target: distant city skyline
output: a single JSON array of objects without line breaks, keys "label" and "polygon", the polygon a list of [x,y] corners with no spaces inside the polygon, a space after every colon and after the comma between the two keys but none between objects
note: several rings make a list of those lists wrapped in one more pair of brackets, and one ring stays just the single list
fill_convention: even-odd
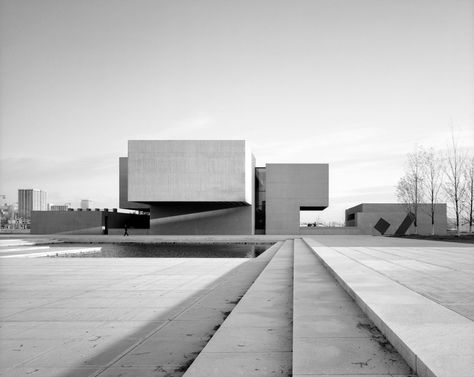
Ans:
[{"label": "distant city skyline", "polygon": [[0,193],[15,199],[19,188],[42,188],[53,203],[69,202],[79,208],[81,199],[90,198],[97,208],[118,208],[118,159],[126,148],[127,140],[148,139],[248,139],[259,167],[268,162],[304,162],[329,163],[329,207],[318,215],[322,221],[344,221],[344,209],[363,202],[395,202],[395,186],[402,175],[406,155],[418,145],[446,150],[453,128],[461,146],[474,150],[474,1],[387,0],[262,1],[116,1],[0,0]]},{"label": "distant city skyline", "polygon": [[47,196],[47,192],[37,189],[18,189],[18,217],[25,219],[30,219],[32,211],[48,211]]}]

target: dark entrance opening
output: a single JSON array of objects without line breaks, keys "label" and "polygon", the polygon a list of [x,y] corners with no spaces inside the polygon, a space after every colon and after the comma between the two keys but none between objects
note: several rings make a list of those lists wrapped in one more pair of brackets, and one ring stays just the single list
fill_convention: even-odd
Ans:
[{"label": "dark entrance opening", "polygon": [[266,176],[266,169],[263,167],[256,167],[255,170],[255,234],[265,234],[265,226],[266,216],[265,212],[266,194],[266,188],[265,184]]}]

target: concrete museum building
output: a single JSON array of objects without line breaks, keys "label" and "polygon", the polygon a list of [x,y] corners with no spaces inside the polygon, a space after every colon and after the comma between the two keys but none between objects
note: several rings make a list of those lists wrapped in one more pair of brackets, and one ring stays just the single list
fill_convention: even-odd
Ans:
[{"label": "concrete museum building", "polygon": [[128,144],[128,156],[120,158],[120,208],[150,212],[150,234],[226,235],[277,234],[300,234],[300,210],[324,210],[328,205],[329,181],[328,164],[268,164],[264,167],[255,167],[255,160],[245,140],[130,140]]}]

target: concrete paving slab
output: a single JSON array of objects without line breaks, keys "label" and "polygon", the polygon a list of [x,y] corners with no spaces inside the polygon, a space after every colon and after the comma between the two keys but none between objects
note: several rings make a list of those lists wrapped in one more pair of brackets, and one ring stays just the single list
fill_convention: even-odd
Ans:
[{"label": "concrete paving slab", "polygon": [[205,352],[219,352],[223,350],[226,352],[253,352],[257,353],[266,352],[291,352],[291,342],[292,336],[290,327],[261,326],[255,327],[249,322],[245,327],[227,325],[220,328],[218,337],[212,338],[206,346]]},{"label": "concrete paving slab", "polygon": [[[355,375],[351,374],[349,375],[347,374],[330,374],[332,375],[324,374],[293,374],[292,377],[352,377]],[[411,375],[403,374],[404,375],[396,374],[357,374],[357,377],[416,377],[415,375],[409,374]]]},{"label": "concrete paving slab", "polygon": [[313,300],[319,302],[324,302],[353,301],[342,288],[334,285],[331,287],[317,285],[300,287],[294,294],[295,300]]},{"label": "concrete paving slab", "polygon": [[204,366],[199,368],[193,364],[184,375],[196,377],[251,377],[274,376],[288,377],[291,376],[291,352],[242,353],[228,352],[221,352],[217,353],[202,353],[198,356],[200,365]]},{"label": "concrete paving slab", "polygon": [[57,344],[53,341],[48,339],[28,339],[28,341],[17,339],[0,339],[0,364],[3,374],[5,369],[14,367],[24,362],[27,362],[36,358],[56,348]]},{"label": "concrete paving slab", "polygon": [[[264,310],[256,308],[249,308],[247,309],[239,310],[238,312],[232,311],[223,324],[222,327],[232,327],[236,328],[240,327],[242,328],[250,324],[254,327],[274,328],[275,327],[290,327],[292,320],[288,315],[286,311],[285,312],[269,310]],[[267,318],[264,324],[258,320],[263,317]]]},{"label": "concrete paving slab", "polygon": [[164,335],[160,335],[144,342],[137,348],[129,352],[118,361],[114,363],[114,366],[122,366],[126,365],[139,367],[146,366],[156,366],[177,365],[177,359],[181,363],[184,355],[186,355],[186,359],[196,356],[200,350],[205,346],[208,339],[200,336],[172,335]]},{"label": "concrete paving slab", "polygon": [[183,369],[181,365],[170,365],[142,366],[138,367],[134,366],[126,366],[115,366],[108,369],[99,375],[102,377],[138,377],[136,376],[145,377],[180,377],[183,373]]},{"label": "concrete paving slab", "polygon": [[328,337],[333,338],[338,337],[342,338],[347,337],[369,337],[372,335],[365,329],[372,323],[364,316],[353,316],[347,315],[343,316],[335,314],[333,315],[319,315],[311,311],[299,313],[294,316],[294,323],[299,324],[293,328],[293,335],[295,338],[304,337],[321,338]]},{"label": "concrete paving slab", "polygon": [[[395,250],[391,244],[391,239],[382,239],[377,241],[377,247],[372,249],[365,244],[357,248],[342,246],[333,247],[334,240],[330,241],[331,246],[321,243],[322,239],[311,238],[307,240],[317,254],[346,290],[354,297],[360,306],[399,351],[419,376],[457,376],[470,377],[474,375],[474,322],[464,312],[460,315],[449,308],[446,297],[457,293],[445,288],[452,286],[463,287],[460,296],[461,300],[469,301],[467,290],[474,291],[473,266],[474,248],[465,245],[455,247],[451,246],[446,250],[438,245],[435,250],[429,250],[426,244],[412,241],[403,249],[399,244]],[[458,263],[453,264],[453,255],[463,258],[468,262],[463,266]],[[431,299],[427,287],[435,291],[442,301]],[[444,269],[451,269],[453,273],[445,274]],[[409,263],[410,255],[414,263]],[[393,264],[393,268],[386,267]]]},{"label": "concrete paving slab", "polygon": [[221,323],[226,316],[226,313],[231,311],[235,305],[230,305],[223,307],[212,307],[209,305],[203,306],[199,304],[195,304],[192,310],[182,312],[182,313],[175,318],[181,321],[194,321],[207,320],[211,321],[216,324]]},{"label": "concrete paving slab", "polygon": [[384,350],[379,344],[370,338],[363,337],[361,338],[317,338],[299,338],[299,347],[293,351],[293,373],[297,375],[300,374],[313,374],[316,372],[322,374],[345,374],[349,375],[372,374],[410,374],[410,369],[398,353]]},{"label": "concrete paving slab", "polygon": [[37,368],[41,369],[43,367],[51,368],[58,367],[67,367],[74,369],[78,366],[100,366],[105,364],[119,353],[123,352],[136,343],[136,339],[122,339],[119,343],[115,337],[96,337],[92,339],[77,339],[64,341],[63,344],[58,345],[56,341],[49,341],[55,347],[34,358],[21,363],[17,366]]},{"label": "concrete paving slab", "polygon": [[96,367],[75,367],[73,370],[69,367],[54,367],[50,368],[46,367],[18,367],[13,370],[15,371],[10,371],[9,374],[0,374],[1,376],[10,377],[28,377],[32,376],[37,377],[49,377],[53,376],[70,377],[79,377],[88,376],[92,374],[96,369]]}]

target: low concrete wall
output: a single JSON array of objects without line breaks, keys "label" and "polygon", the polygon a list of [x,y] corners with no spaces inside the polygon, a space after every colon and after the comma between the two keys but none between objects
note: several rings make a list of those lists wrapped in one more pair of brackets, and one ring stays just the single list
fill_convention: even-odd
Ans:
[{"label": "low concrete wall", "polygon": [[51,234],[64,232],[79,231],[88,229],[89,234],[102,234],[102,211],[32,211],[31,216],[31,234]]},{"label": "low concrete wall", "polygon": [[102,234],[105,226],[109,229],[123,229],[126,223],[128,228],[149,229],[149,217],[145,215],[140,215],[116,212],[94,211],[32,211],[31,218],[31,234],[54,234],[58,233],[75,234]]}]

